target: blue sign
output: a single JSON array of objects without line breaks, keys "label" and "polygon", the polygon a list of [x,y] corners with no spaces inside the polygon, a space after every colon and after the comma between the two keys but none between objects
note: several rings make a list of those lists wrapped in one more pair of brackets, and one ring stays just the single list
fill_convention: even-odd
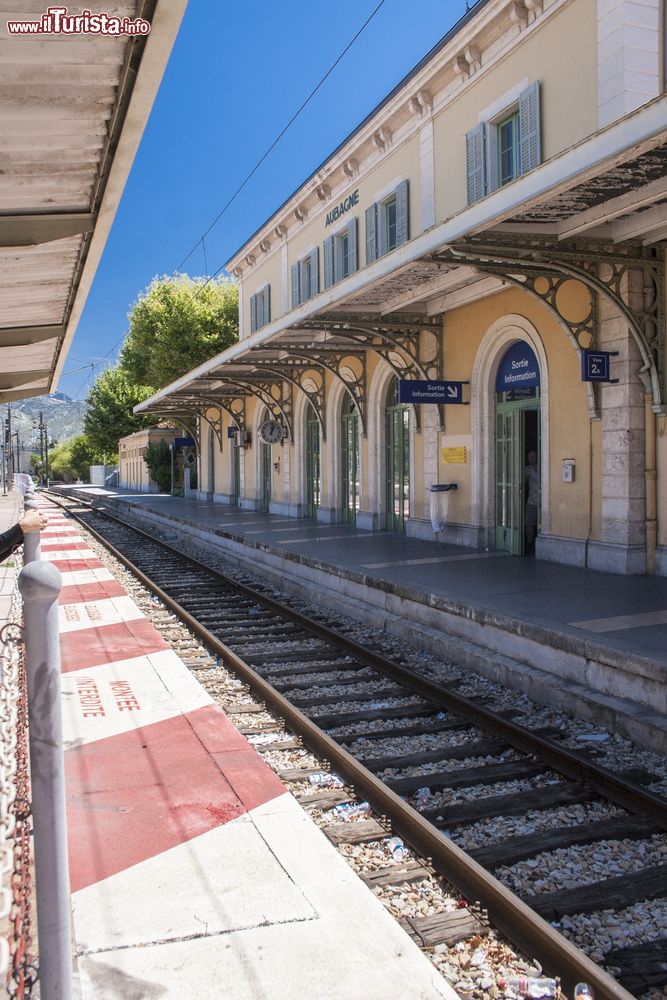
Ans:
[{"label": "blue sign", "polygon": [[540,374],[538,361],[531,347],[526,342],[520,341],[513,344],[505,353],[501,361],[496,378],[496,393],[503,393],[515,390],[535,387],[540,385]]},{"label": "blue sign", "polygon": [[581,375],[582,381],[597,382],[610,382],[610,357],[619,353],[617,352],[604,352],[589,350],[581,350]]},{"label": "blue sign", "polygon": [[228,426],[227,431],[227,437],[230,439],[234,438],[238,429],[234,426]]},{"label": "blue sign", "polygon": [[468,382],[437,380],[430,381],[422,380],[398,380],[398,395],[399,403],[430,404],[463,404],[463,387]]},{"label": "blue sign", "polygon": [[195,446],[195,440],[191,437],[177,437],[174,442],[174,446],[177,448]]}]

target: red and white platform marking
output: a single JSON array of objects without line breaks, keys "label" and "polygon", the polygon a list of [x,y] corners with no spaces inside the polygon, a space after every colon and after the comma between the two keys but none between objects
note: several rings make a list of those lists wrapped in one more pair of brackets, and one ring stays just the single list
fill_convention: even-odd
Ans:
[{"label": "red and white platform marking", "polygon": [[245,738],[241,736],[82,538],[73,523],[43,503],[50,520],[42,540],[43,557],[52,561],[64,575],[60,603],[63,711],[68,804],[69,850],[78,973],[82,1000],[124,996],[174,998],[229,996],[238,1000],[364,997],[368,1000],[457,997],[446,983],[329,844]]}]

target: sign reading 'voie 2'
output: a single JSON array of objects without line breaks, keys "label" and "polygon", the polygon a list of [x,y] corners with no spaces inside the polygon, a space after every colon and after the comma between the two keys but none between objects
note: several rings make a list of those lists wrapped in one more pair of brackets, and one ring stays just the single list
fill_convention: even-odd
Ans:
[{"label": "sign reading 'voie 2'", "polygon": [[359,193],[357,189],[346,197],[337,205],[326,214],[325,227],[327,227],[339,219],[343,215],[358,204],[359,200]]}]

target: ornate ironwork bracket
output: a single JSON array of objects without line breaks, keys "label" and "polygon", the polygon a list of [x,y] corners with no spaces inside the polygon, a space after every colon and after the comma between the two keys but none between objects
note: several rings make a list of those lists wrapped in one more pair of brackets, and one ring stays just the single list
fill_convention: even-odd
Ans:
[{"label": "ornate ironwork bracket", "polygon": [[[302,391],[312,405],[320,425],[322,440],[326,440],[325,405],[325,376],[323,368],[319,365],[308,360],[294,359],[293,363],[279,362],[265,362],[259,361],[253,362],[256,370],[253,374],[253,382],[260,371],[266,375],[276,376]],[[290,430],[290,437],[293,438]]]},{"label": "ornate ironwork bracket", "polygon": [[[606,296],[623,315],[638,346],[643,363],[639,375],[646,388],[652,393],[654,411],[663,413],[666,391],[664,263],[654,249],[640,244],[617,245],[595,240],[555,242],[546,237],[513,236],[511,246],[502,235],[485,234],[462,242],[434,256],[435,260],[469,264],[522,286],[547,303],[567,327],[579,348],[598,345],[599,329],[596,295]],[[584,317],[567,317],[558,301],[559,293],[567,280],[578,280],[589,290],[590,308]],[[643,274],[641,302],[630,300],[627,289],[629,273],[638,270]]]}]

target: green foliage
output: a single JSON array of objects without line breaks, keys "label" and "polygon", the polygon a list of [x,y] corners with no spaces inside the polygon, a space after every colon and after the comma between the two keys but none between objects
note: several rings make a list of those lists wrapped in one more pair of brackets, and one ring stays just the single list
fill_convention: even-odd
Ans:
[{"label": "green foliage", "polygon": [[108,453],[105,455],[93,445],[86,435],[78,435],[57,445],[49,451],[49,472],[50,478],[61,479],[68,483],[78,480],[88,482],[90,477],[89,466],[103,464],[105,456],[110,465],[116,460],[116,456]]},{"label": "green foliage", "polygon": [[97,378],[88,395],[84,429],[91,446],[100,453],[113,454],[117,452],[119,439],[154,423],[155,418],[147,414],[135,415],[132,411],[134,406],[141,402],[155,391],[150,385],[134,383],[124,370],[120,366],[103,371]]},{"label": "green foliage", "polygon": [[36,474],[38,469],[41,468],[42,462],[40,455],[36,453],[32,453],[29,460],[30,464],[30,470],[33,475]]},{"label": "green foliage", "polygon": [[169,492],[171,488],[171,451],[167,442],[151,442],[147,447],[144,456],[144,461],[149,471],[151,478],[157,483],[158,487],[161,492]]},{"label": "green foliage", "polygon": [[129,333],[121,351],[120,366],[135,385],[150,385],[161,388],[235,343],[238,338],[238,287],[228,279],[211,280],[207,285],[204,279],[180,275],[175,278],[156,278],[134,304],[129,314]]},{"label": "green foliage", "polygon": [[109,464],[113,464],[115,456],[104,452],[94,446],[86,435],[80,435],[70,439],[67,443],[70,449],[70,459],[72,469],[78,479],[88,483],[90,475],[89,466],[105,464],[105,457]]},{"label": "green foliage", "polygon": [[49,470],[50,478],[66,482],[73,482],[76,478],[76,474],[72,466],[70,443],[69,441],[64,441],[49,451]]}]

